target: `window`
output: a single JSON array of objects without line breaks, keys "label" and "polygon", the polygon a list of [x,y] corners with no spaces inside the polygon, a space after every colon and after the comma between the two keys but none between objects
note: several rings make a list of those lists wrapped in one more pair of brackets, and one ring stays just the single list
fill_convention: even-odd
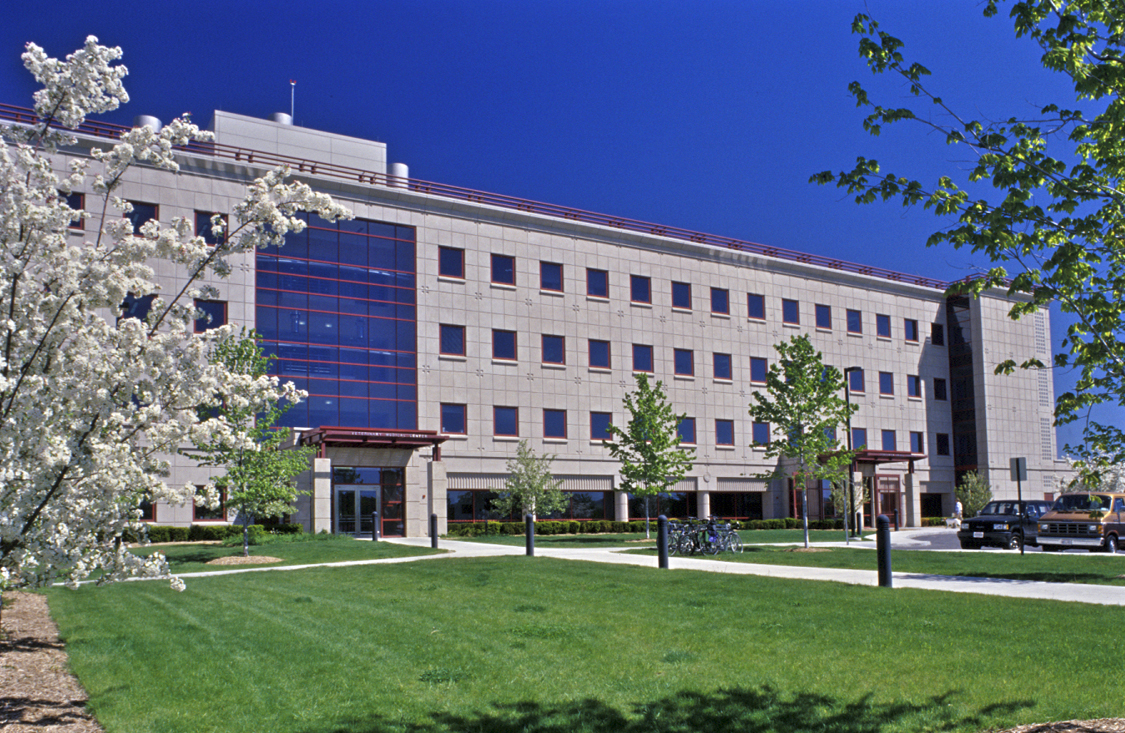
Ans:
[{"label": "window", "polygon": [[937,323],[931,323],[931,339],[932,345],[939,346],[944,346],[944,328],[943,324]]},{"label": "window", "polygon": [[758,320],[765,320],[765,311],[764,296],[760,294],[747,294],[748,318]]},{"label": "window", "polygon": [[439,276],[457,279],[465,279],[464,256],[464,250],[455,248],[445,247],[439,247],[439,253],[438,272]]},{"label": "window", "polygon": [[905,340],[909,342],[919,342],[919,330],[918,321],[914,319],[904,319],[904,328]]},{"label": "window", "polygon": [[563,265],[556,263],[540,262],[540,286],[541,290],[556,292],[563,292],[564,288],[563,273]]},{"label": "window", "polygon": [[216,301],[195,299],[194,304],[195,309],[202,315],[196,318],[194,325],[194,333],[200,333],[226,325],[227,321],[227,301]]},{"label": "window", "polygon": [[730,354],[716,353],[713,356],[713,373],[714,379],[728,380],[732,380],[732,360]]},{"label": "window", "polygon": [[[219,494],[219,502],[214,508],[206,506],[201,506],[197,504],[193,504],[193,521],[226,521],[227,517],[225,503],[225,488],[217,487]],[[196,486],[197,492],[203,488],[202,486]]]},{"label": "window", "polygon": [[440,354],[447,355],[466,356],[465,327],[460,325],[440,324]]},{"label": "window", "polygon": [[693,351],[684,349],[674,349],[674,374],[682,376],[694,376],[694,364]]},{"label": "window", "polygon": [[796,325],[800,323],[799,314],[799,302],[794,300],[782,299],[782,315],[783,323],[787,324]]},{"label": "window", "polygon": [[671,282],[672,294],[672,307],[678,309],[691,310],[692,306],[691,297],[691,286],[689,283],[677,282]]},{"label": "window", "polygon": [[493,329],[492,333],[493,345],[493,359],[506,360],[514,361],[517,357],[517,343],[516,332],[512,331]]},{"label": "window", "polygon": [[[210,246],[215,246],[221,243],[225,240],[225,232],[227,228],[227,222],[226,217],[215,212],[195,211],[195,232],[196,236],[202,237],[205,243]],[[212,219],[216,215],[221,217],[222,225],[222,232],[216,236]]]},{"label": "window", "polygon": [[865,386],[864,371],[859,369],[848,373],[848,381],[849,391],[856,393],[865,393]]},{"label": "window", "polygon": [[917,398],[922,398],[922,382],[919,376],[915,375],[908,375],[907,379],[908,397]]},{"label": "window", "polygon": [[543,414],[543,437],[549,439],[567,439],[566,418],[566,411],[555,409],[544,409]]},{"label": "window", "polygon": [[696,431],[695,418],[691,417],[685,417],[680,422],[677,428],[677,434],[682,444],[696,444]]},{"label": "window", "polygon": [[552,364],[565,364],[565,340],[564,336],[542,335],[542,359],[543,363]]},{"label": "window", "polygon": [[752,422],[752,445],[767,445],[770,441],[770,427],[769,423],[763,422]]},{"label": "window", "polygon": [[924,437],[922,432],[912,432],[910,434],[910,447],[911,453],[918,454],[924,454]]},{"label": "window", "polygon": [[767,374],[768,370],[767,359],[758,357],[750,357],[750,379],[751,383],[760,384],[764,384],[767,379]]},{"label": "window", "polygon": [[711,312],[717,314],[729,315],[730,311],[729,296],[729,291],[725,289],[711,287],[710,291],[711,295]]},{"label": "window", "polygon": [[144,321],[148,316],[155,298],[155,294],[139,296],[129,293],[126,297],[121,306],[121,318],[135,318],[139,320]]},{"label": "window", "polygon": [[815,307],[815,314],[816,328],[830,330],[831,328],[831,306],[818,304]]},{"label": "window", "polygon": [[610,342],[608,341],[589,339],[589,366],[592,368],[600,368],[607,369],[611,368],[611,355]]},{"label": "window", "polygon": [[591,436],[591,440],[607,440],[611,438],[609,427],[612,421],[612,414],[608,412],[591,412],[590,424]]},{"label": "window", "polygon": [[948,399],[947,392],[947,383],[945,379],[941,378],[936,378],[933,380],[934,398],[936,400],[944,401]]},{"label": "window", "polygon": [[515,258],[511,256],[491,254],[491,283],[514,286],[516,284],[515,269]]},{"label": "window", "polygon": [[467,408],[465,404],[443,403],[441,406],[441,431],[444,433],[463,435],[467,433]]},{"label": "window", "polygon": [[635,303],[651,303],[651,281],[649,277],[635,275],[631,275],[630,285],[631,291],[631,301]]},{"label": "window", "polygon": [[587,268],[586,272],[587,276],[587,295],[593,297],[604,298],[608,298],[608,272],[604,270]]},{"label": "window", "polygon": [[887,451],[892,451],[896,450],[896,432],[893,430],[881,430],[881,436],[882,450]]},{"label": "window", "polygon": [[950,441],[949,434],[938,433],[936,436],[935,446],[937,455],[942,456],[950,456]]},{"label": "window", "polygon": [[876,317],[876,335],[881,338],[891,338],[891,321],[889,315],[877,314]]},{"label": "window", "polygon": [[653,357],[652,346],[633,344],[633,372],[653,372]]},{"label": "window", "polygon": [[142,226],[149,221],[158,218],[158,207],[154,204],[143,203],[134,201],[129,201],[132,207],[132,211],[122,216],[131,222],[135,233],[139,232]]},{"label": "window", "polygon": [[[84,199],[84,194],[80,193],[71,193],[66,196],[66,204],[68,208],[75,211],[84,210],[85,206]],[[68,227],[73,230],[84,230],[84,220],[81,218],[71,219]]]},{"label": "window", "polygon": [[849,309],[846,311],[847,327],[847,332],[854,334],[862,334],[862,313],[858,310]]},{"label": "window", "polygon": [[735,441],[734,434],[734,420],[715,419],[716,445],[729,446],[734,446]]},{"label": "window", "polygon": [[504,437],[515,436],[519,435],[518,407],[504,407],[496,406],[494,409],[494,435]]},{"label": "window", "polygon": [[879,372],[879,387],[881,395],[894,395],[894,378],[892,373],[886,372]]},{"label": "window", "polygon": [[867,447],[867,431],[863,428],[852,428],[852,446],[854,450],[859,450]]},{"label": "window", "polygon": [[138,508],[140,512],[139,521],[150,522],[156,522],[156,505],[152,502],[150,497],[146,497],[141,500],[138,505]]}]

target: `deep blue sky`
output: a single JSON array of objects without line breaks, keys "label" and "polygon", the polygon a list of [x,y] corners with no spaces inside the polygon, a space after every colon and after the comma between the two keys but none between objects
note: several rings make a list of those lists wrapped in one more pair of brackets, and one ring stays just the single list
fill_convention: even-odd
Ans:
[{"label": "deep blue sky", "polygon": [[[387,142],[391,161],[408,163],[412,177],[672,225],[949,280],[972,274],[989,263],[966,252],[924,246],[927,236],[943,224],[930,213],[890,204],[856,205],[840,191],[807,183],[814,171],[849,168],[859,154],[878,159],[885,170],[927,180],[967,168],[967,154],[914,126],[887,130],[877,139],[866,134],[846,85],[855,79],[880,92],[887,106],[910,102],[905,86],[872,78],[859,57],[850,21],[864,11],[906,44],[906,52],[934,71],[930,83],[945,100],[973,115],[996,118],[1027,114],[1050,102],[1073,102],[1064,79],[1041,70],[1035,45],[1015,38],[1005,14],[985,20],[979,0],[791,0],[781,3],[758,0],[509,0],[380,0],[308,3],[199,0],[190,4],[64,1],[9,7],[0,28],[0,102],[28,105],[34,87],[18,58],[27,40],[60,57],[79,47],[88,33],[124,49],[131,103],[107,120],[128,124],[136,114],[151,114],[166,120],[188,110],[205,126],[214,108],[261,117],[290,108],[290,79],[296,79],[296,124]],[[1055,348],[1062,338],[1062,318],[1054,314]],[[1057,374],[1056,392],[1068,385],[1067,374]],[[1077,439],[1073,431],[1063,429],[1060,444]]]}]

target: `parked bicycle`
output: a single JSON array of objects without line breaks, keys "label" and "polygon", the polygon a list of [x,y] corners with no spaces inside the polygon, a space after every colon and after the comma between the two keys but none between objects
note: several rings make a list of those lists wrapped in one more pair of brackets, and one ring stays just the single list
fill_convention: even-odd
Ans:
[{"label": "parked bicycle", "polygon": [[690,517],[685,520],[670,520],[668,526],[668,548],[670,554],[713,555],[723,552],[742,552],[742,543],[739,535],[730,523],[721,523],[713,517],[705,521]]}]

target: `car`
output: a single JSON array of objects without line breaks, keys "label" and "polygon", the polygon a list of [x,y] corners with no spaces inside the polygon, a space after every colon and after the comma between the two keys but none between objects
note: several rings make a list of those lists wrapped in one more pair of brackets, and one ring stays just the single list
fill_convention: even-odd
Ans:
[{"label": "car", "polygon": [[1044,551],[1052,552],[1070,549],[1084,549],[1088,551],[1100,551],[1114,554],[1118,552],[1121,538],[1125,536],[1125,494],[1109,492],[1094,491],[1063,494],[1056,499],[1051,511],[1040,519],[1038,530],[1039,541]]},{"label": "car", "polygon": [[1034,546],[1038,545],[1037,530],[1040,517],[1049,511],[1052,505],[1050,501],[1036,500],[1019,501],[1011,500],[999,500],[990,502],[984,506],[977,516],[964,520],[957,534],[962,549],[977,549],[987,546],[991,546],[1012,549],[1019,549],[1025,545]]}]

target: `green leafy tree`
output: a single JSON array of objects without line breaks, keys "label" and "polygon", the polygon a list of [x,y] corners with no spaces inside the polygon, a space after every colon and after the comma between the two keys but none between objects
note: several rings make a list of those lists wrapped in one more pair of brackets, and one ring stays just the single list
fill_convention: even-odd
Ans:
[{"label": "green leafy tree", "polygon": [[[305,394],[292,389],[290,384],[284,400],[263,403],[242,399],[230,399],[200,408],[214,419],[218,426],[208,434],[209,439],[182,451],[205,465],[226,467],[225,475],[206,487],[197,498],[197,503],[216,502],[222,491],[227,508],[236,510],[243,526],[243,556],[249,556],[249,526],[257,517],[279,517],[292,511],[298,493],[294,480],[296,476],[306,470],[313,452],[311,447],[282,448],[291,435],[289,429],[274,427],[281,415]],[[255,333],[244,331],[241,336],[228,339],[216,345],[213,359],[226,367],[235,379],[251,382],[278,379],[267,374],[270,357],[263,354]],[[250,440],[237,440],[239,434],[249,435]]]},{"label": "green leafy tree", "polygon": [[[804,490],[803,519],[805,545],[808,546],[807,490],[809,482],[826,480],[836,483],[844,483],[855,452],[849,451],[837,440],[838,429],[845,425],[849,414],[857,408],[847,402],[843,395],[844,385],[842,372],[833,367],[824,365],[821,354],[812,345],[807,334],[774,345],[779,357],[767,370],[765,391],[753,393],[749,411],[754,421],[769,423],[776,434],[785,435],[784,439],[770,441],[765,447],[766,458],[788,459],[797,465],[790,475],[796,486]],[[778,478],[779,469],[762,476],[768,478]]]},{"label": "green leafy tree", "polygon": [[991,486],[974,470],[963,475],[962,479],[956,490],[957,499],[962,503],[963,515],[967,518],[977,516],[983,507],[993,498]]},{"label": "green leafy tree", "polygon": [[518,511],[521,516],[532,515],[547,515],[567,508],[568,496],[560,489],[561,480],[554,478],[551,472],[551,465],[554,459],[553,455],[537,456],[525,440],[520,440],[516,457],[507,462],[506,467],[509,475],[505,482],[505,489],[492,503],[492,509],[505,518]]},{"label": "green leafy tree", "polygon": [[[1054,365],[1075,368],[1079,378],[1074,389],[1058,396],[1055,413],[1057,425],[1085,419],[1082,454],[1108,456],[1112,463],[1125,461],[1125,436],[1117,426],[1100,424],[1090,418],[1091,409],[1100,404],[1125,405],[1125,297],[1121,297],[1125,275],[1125,137],[1121,133],[1125,115],[1121,94],[1125,81],[1125,6],[1118,0],[1030,0],[1010,5],[1015,34],[1039,46],[1044,70],[1065,76],[1074,96],[1043,106],[1036,115],[987,119],[955,109],[925,83],[930,70],[903,57],[903,42],[880,29],[875,20],[861,13],[853,22],[852,31],[861,36],[859,51],[874,75],[887,74],[902,80],[921,107],[885,107],[876,103],[858,81],[848,86],[858,105],[870,110],[862,125],[876,137],[885,125],[906,122],[937,132],[934,139],[965,152],[950,157],[972,160],[967,174],[959,170],[927,183],[881,172],[878,161],[860,156],[851,171],[817,173],[810,180],[845,188],[860,203],[896,200],[906,206],[923,205],[947,223],[927,240],[929,245],[947,244],[987,255],[994,267],[964,288],[974,294],[998,286],[1019,297],[1009,312],[1013,320],[1053,303],[1075,320]],[[1012,358],[997,366],[997,373],[1011,372],[1018,364]],[[998,0],[989,0],[984,7],[986,17],[997,14]],[[1019,366],[1044,367],[1031,357]]]},{"label": "green leafy tree", "polygon": [[604,442],[613,456],[621,463],[622,490],[644,499],[646,522],[646,537],[650,535],[650,497],[665,492],[680,481],[693,466],[694,448],[680,448],[681,439],[677,429],[687,415],[675,413],[664,392],[663,383],[659,381],[651,386],[645,373],[634,374],[637,390],[624,396],[624,408],[629,417],[624,428],[611,424],[608,429],[611,437]]}]

